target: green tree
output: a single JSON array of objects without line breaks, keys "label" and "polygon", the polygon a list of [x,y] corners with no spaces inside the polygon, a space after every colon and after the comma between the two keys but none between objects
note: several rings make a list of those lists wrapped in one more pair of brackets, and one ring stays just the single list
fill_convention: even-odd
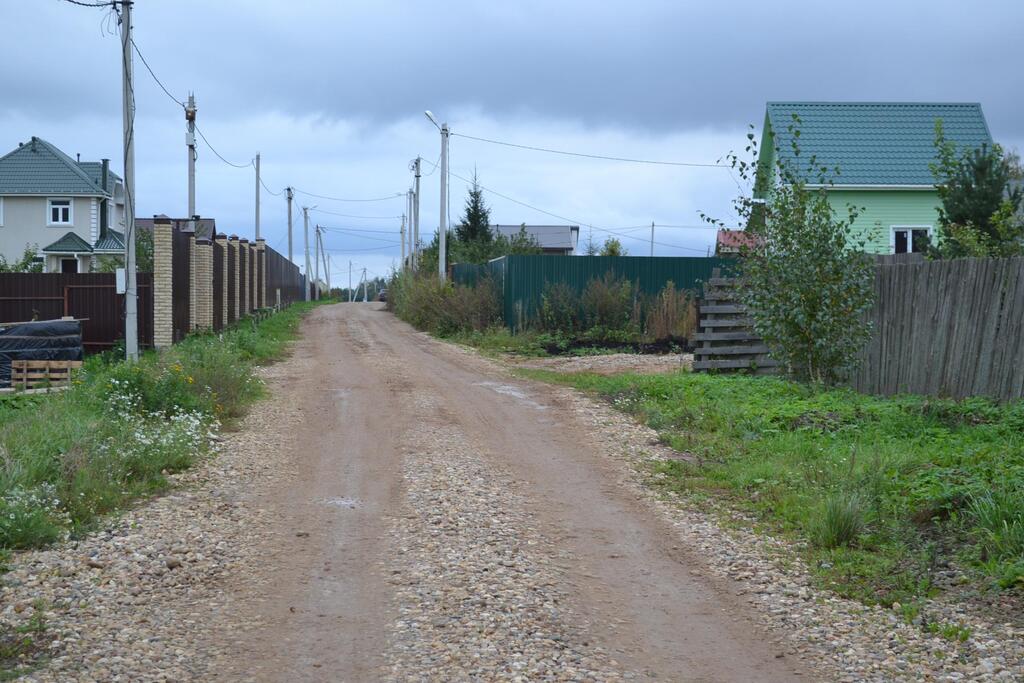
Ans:
[{"label": "green tree", "polygon": [[[871,335],[871,323],[864,318],[873,303],[874,265],[863,251],[863,244],[850,241],[850,228],[859,212],[849,205],[845,217],[838,216],[827,199],[828,178],[838,170],[826,168],[811,157],[801,173],[785,161],[775,161],[776,168],[767,170],[779,181],[764,191],[764,202],[741,196],[735,204],[742,217],[760,216],[756,245],[744,251],[741,266],[744,284],[741,296],[749,310],[756,330],[764,339],[774,357],[794,376],[815,382],[834,383],[846,378],[856,367],[859,352]],[[756,143],[752,133],[747,136],[754,163],[740,162],[734,153],[728,157],[744,179],[758,168]],[[806,178],[815,176],[820,187],[808,188]],[[793,135],[794,154],[799,160],[798,135]],[[793,130],[798,132],[799,119],[794,116]]]},{"label": "green tree", "polygon": [[22,257],[18,260],[10,262],[2,255],[0,255],[0,273],[35,273],[42,272],[43,268],[43,264],[35,260],[37,253],[37,247],[26,245]]},{"label": "green tree", "polygon": [[983,145],[979,148],[960,148],[945,136],[941,120],[937,121],[935,131],[936,162],[931,166],[941,203],[939,210],[940,240],[933,253],[939,257],[991,256],[1010,256],[1024,253],[1024,223],[1019,212],[1024,196],[1020,187],[1013,187],[1011,182],[1020,171],[1018,160],[1013,154],[1006,156],[1000,145]]},{"label": "green tree", "polygon": [[479,184],[477,175],[474,171],[471,187],[468,188],[468,194],[465,204],[464,213],[459,223],[455,228],[455,234],[458,241],[463,243],[476,242],[490,242],[493,236],[490,227],[490,211],[483,198],[483,191]]},{"label": "green tree", "polygon": [[606,239],[600,253],[601,256],[624,256],[628,255],[628,252],[617,238],[611,237]]},{"label": "green tree", "polygon": [[593,237],[592,231],[588,231],[588,236],[587,241],[584,246],[584,255],[590,256],[594,256],[599,254],[600,250],[599,246],[594,242]]}]

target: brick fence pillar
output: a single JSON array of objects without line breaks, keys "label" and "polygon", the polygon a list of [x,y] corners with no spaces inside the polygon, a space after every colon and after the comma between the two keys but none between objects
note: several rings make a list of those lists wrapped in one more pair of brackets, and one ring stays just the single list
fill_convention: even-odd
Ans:
[{"label": "brick fence pillar", "polygon": [[215,240],[220,249],[222,255],[221,262],[221,290],[219,294],[221,298],[221,311],[222,309],[221,323],[222,327],[226,327],[229,322],[228,293],[229,286],[228,251],[228,242],[226,234],[216,234]]},{"label": "brick fence pillar", "polygon": [[229,302],[230,309],[229,323],[235,322],[241,317],[240,310],[240,265],[241,251],[239,238],[235,235],[231,235],[228,240],[232,254],[233,268],[229,274],[232,284],[233,295]]},{"label": "brick fence pillar", "polygon": [[240,241],[240,289],[239,291],[240,297],[239,318],[243,317],[249,314],[251,310],[250,305],[250,290],[252,278],[251,273],[251,254],[250,245],[248,239],[242,238]]},{"label": "brick fence pillar", "polygon": [[257,271],[259,283],[256,290],[258,293],[258,308],[267,308],[266,246],[265,239],[259,237],[256,241],[256,248],[259,267]]},{"label": "brick fence pillar", "polygon": [[213,326],[213,248],[210,240],[203,238],[195,240],[196,255],[195,259],[196,267],[196,330],[209,331]]},{"label": "brick fence pillar", "polygon": [[155,217],[153,231],[153,310],[154,325],[153,342],[157,349],[169,348],[173,342],[173,277],[172,256],[173,242],[172,225],[170,219]]}]

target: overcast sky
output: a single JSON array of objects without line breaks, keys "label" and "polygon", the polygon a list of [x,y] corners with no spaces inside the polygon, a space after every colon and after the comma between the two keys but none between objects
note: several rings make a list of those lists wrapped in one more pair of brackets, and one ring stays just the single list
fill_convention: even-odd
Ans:
[{"label": "overcast sky", "polygon": [[[310,193],[357,199],[402,194],[412,181],[407,162],[421,154],[427,174],[439,153],[439,133],[421,112],[429,108],[455,133],[593,154],[681,162],[714,163],[733,149],[742,149],[747,124],[761,125],[767,100],[981,101],[994,138],[1008,147],[1024,148],[1024,91],[1019,42],[1024,30],[1024,1],[1006,0],[847,3],[545,0],[406,2],[394,0],[137,0],[134,6],[135,41],[153,70],[177,100],[196,92],[199,128],[227,160],[245,165],[260,150],[264,182],[276,193],[288,184]],[[84,8],[62,0],[0,0],[4,39],[0,48],[0,154],[37,134],[85,161],[108,157],[121,170],[121,50],[109,9]],[[740,186],[728,171],[717,168],[646,165],[557,156],[452,137],[451,173],[468,178],[476,167],[482,186],[582,225],[582,239],[604,240],[609,229],[622,234],[629,253],[648,254],[649,223],[699,227],[699,211],[735,221],[729,207]],[[183,114],[135,58],[138,215],[188,213]],[[347,279],[348,260],[383,275],[397,259],[398,219],[405,201],[337,202],[300,194],[298,204],[317,205],[310,223],[388,232],[330,232],[326,238],[338,282]],[[197,178],[197,211],[216,218],[220,230],[252,237],[254,216],[254,170],[228,167],[200,142]],[[656,255],[703,255],[715,239],[712,229],[667,226],[656,230]],[[262,192],[262,233],[273,247],[286,252],[285,198]],[[490,193],[492,220],[498,223],[565,223]],[[422,180],[421,232],[430,233],[438,224],[439,177],[436,172]],[[452,220],[462,211],[466,182],[452,177]],[[296,261],[301,261],[301,213],[296,211]]]}]

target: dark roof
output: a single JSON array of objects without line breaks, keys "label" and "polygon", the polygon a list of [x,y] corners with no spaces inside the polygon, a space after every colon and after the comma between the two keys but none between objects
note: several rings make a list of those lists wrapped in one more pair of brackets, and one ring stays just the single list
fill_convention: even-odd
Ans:
[{"label": "dark roof", "polygon": [[94,250],[87,242],[74,232],[68,232],[58,240],[47,246],[42,249],[43,252],[69,253],[90,253]]},{"label": "dark roof", "polygon": [[494,233],[510,237],[517,235],[523,227],[528,234],[536,240],[542,249],[557,249],[574,250],[578,240],[579,226],[567,225],[495,225],[489,226]]},{"label": "dark roof", "polygon": [[123,252],[125,248],[124,234],[108,228],[106,232],[106,236],[99,239],[93,247],[95,251],[99,252],[110,251]]},{"label": "dark roof", "polygon": [[[102,162],[78,162],[78,164],[89,176],[97,186],[102,186],[101,180],[102,168]],[[121,182],[122,178],[108,168],[108,185],[107,183],[108,192],[112,193],[115,184]]]},{"label": "dark roof", "polygon": [[746,247],[751,247],[756,245],[759,240],[755,235],[746,231],[737,229],[720,229],[717,231],[716,244],[716,249],[721,250],[738,251]]},{"label": "dark roof", "polygon": [[[201,218],[196,221],[195,228],[195,236],[199,239],[213,239],[217,232],[215,218]],[[176,231],[183,232],[191,232],[192,228],[190,219],[184,218],[172,218],[171,221]],[[138,229],[151,232],[154,224],[154,218],[136,218],[135,224]],[[169,218],[166,216],[160,215],[155,218]]]},{"label": "dark roof", "polygon": [[[937,159],[934,143],[936,120],[942,120],[946,138],[961,146],[978,147],[993,142],[979,103],[808,102],[768,102],[766,119],[775,138],[775,147],[780,159],[791,164],[797,172],[807,170],[799,165],[793,149],[794,132],[788,129],[799,130],[798,145],[801,161],[815,157],[817,164],[839,169],[839,174],[826,180],[838,185],[930,186],[936,183],[929,166]],[[804,181],[818,182],[817,174],[807,172]]]},{"label": "dark roof", "polygon": [[38,137],[34,137],[0,158],[0,194],[82,195],[103,196],[103,191],[99,184],[99,170],[91,172],[50,143]]}]

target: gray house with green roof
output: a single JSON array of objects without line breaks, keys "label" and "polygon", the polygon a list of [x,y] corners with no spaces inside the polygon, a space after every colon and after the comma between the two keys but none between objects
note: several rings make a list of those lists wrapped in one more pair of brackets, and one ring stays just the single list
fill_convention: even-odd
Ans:
[{"label": "gray house with green roof", "polygon": [[0,253],[9,261],[19,260],[27,248],[35,251],[46,272],[89,272],[101,256],[122,256],[124,251],[124,192],[122,179],[109,169],[109,161],[85,162],[73,159],[52,144],[37,137],[32,138],[0,158]]},{"label": "gray house with green roof", "polygon": [[[992,138],[979,103],[773,102],[767,104],[754,196],[763,199],[771,185],[779,181],[776,160],[782,161],[812,187],[825,187],[834,210],[843,216],[850,204],[861,211],[853,227],[853,239],[865,241],[865,250],[874,253],[919,252],[936,239],[939,200],[930,166],[937,158],[934,144],[936,120],[942,121],[946,138],[963,147],[992,146]],[[808,167],[812,156],[817,163],[839,172],[823,179]],[[794,153],[793,140],[798,141],[799,156]]]}]

